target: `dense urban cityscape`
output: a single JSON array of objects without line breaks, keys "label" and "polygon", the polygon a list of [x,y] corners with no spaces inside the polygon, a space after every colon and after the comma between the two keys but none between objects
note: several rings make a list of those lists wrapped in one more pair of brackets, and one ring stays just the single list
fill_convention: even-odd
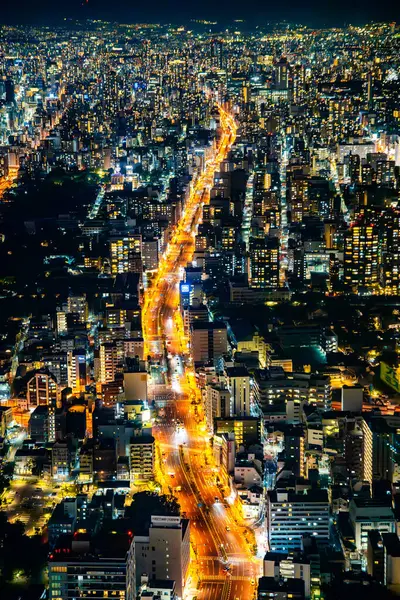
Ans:
[{"label": "dense urban cityscape", "polygon": [[189,20],[183,24],[127,23],[72,18],[55,25],[0,25],[0,591],[0,600],[256,600],[389,599],[400,595],[400,28],[394,21],[320,28],[287,21],[248,25],[245,21]]}]

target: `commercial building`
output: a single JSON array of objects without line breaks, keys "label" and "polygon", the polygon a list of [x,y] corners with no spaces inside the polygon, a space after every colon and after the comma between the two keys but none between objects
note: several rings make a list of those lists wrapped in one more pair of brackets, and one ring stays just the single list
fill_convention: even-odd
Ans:
[{"label": "commercial building", "polygon": [[136,266],[137,264],[137,260],[140,259],[142,250],[142,239],[140,234],[126,233],[128,234],[112,236],[109,241],[110,252],[111,272],[113,276],[122,273],[126,273],[132,271],[137,272]]},{"label": "commercial building", "polygon": [[101,533],[93,538],[87,534],[77,534],[61,537],[49,558],[49,600],[71,600],[75,598],[96,598],[100,600],[108,600],[112,598],[119,600],[135,600],[136,596],[135,549],[134,541],[131,533],[123,534],[105,534]]},{"label": "commercial building", "polygon": [[236,445],[245,444],[260,443],[263,437],[263,423],[262,419],[249,416],[247,417],[216,418],[214,421],[214,433],[216,434],[233,433]]},{"label": "commercial building", "polygon": [[304,494],[298,494],[290,490],[275,490],[268,492],[267,511],[268,535],[269,546],[272,552],[281,552],[285,553],[301,549],[303,536],[310,535],[317,537],[320,543],[329,543],[329,502],[326,490],[309,490]]},{"label": "commercial building", "polygon": [[148,532],[144,535],[135,535],[136,574],[138,584],[142,575],[147,575],[149,579],[158,579],[175,581],[177,597],[182,598],[184,586],[187,579],[190,563],[190,531],[189,520],[176,516],[155,516],[151,516],[151,522]]},{"label": "commercial building", "polygon": [[254,375],[254,402],[262,409],[274,404],[286,403],[291,400],[300,408],[304,404],[308,404],[316,406],[326,410],[330,410],[332,395],[331,385],[329,377],[322,375],[316,375],[305,373],[289,373],[285,371],[280,367],[272,367],[268,369],[257,370]]},{"label": "commercial building", "polygon": [[144,481],[149,480],[154,478],[155,460],[155,440],[153,436],[149,435],[140,435],[142,436],[132,437],[129,445],[130,467],[130,478],[132,482]]},{"label": "commercial building", "polygon": [[379,239],[377,227],[372,224],[359,223],[352,226],[345,236],[344,261],[344,282],[353,290],[357,293],[363,289],[372,291],[378,286],[379,280]]},{"label": "commercial building", "polygon": [[378,530],[381,534],[386,533],[395,533],[395,517],[390,502],[383,501],[378,499],[355,497],[350,501],[349,510],[349,516],[354,532],[355,545],[358,551],[367,551],[368,547],[368,535],[371,530]]},{"label": "commercial building", "polygon": [[28,410],[31,410],[38,406],[49,406],[55,408],[57,404],[58,396],[58,386],[55,377],[49,373],[41,372],[37,372],[28,380],[27,387],[27,406]]},{"label": "commercial building", "polygon": [[271,599],[272,600],[305,600],[304,583],[301,579],[286,579],[288,580],[276,579],[273,577],[263,577],[258,580],[258,591],[257,600]]},{"label": "commercial building", "polygon": [[215,418],[226,417],[231,417],[231,392],[223,384],[209,383],[203,390],[203,394],[207,426],[210,431],[213,431],[214,420]]},{"label": "commercial building", "polygon": [[373,468],[373,435],[370,427],[366,420],[361,416],[347,417],[343,420],[344,429],[344,455],[350,479],[364,482],[368,482],[372,490]]},{"label": "commercial building", "polygon": [[304,582],[304,595],[307,600],[311,595],[311,575],[310,560],[301,553],[292,553],[294,554],[271,552],[267,552],[263,560],[263,577],[272,577],[277,580],[300,579]]},{"label": "commercial building", "polygon": [[225,323],[217,321],[211,322],[194,322],[192,324],[190,331],[190,342],[194,363],[205,363],[212,362],[216,364],[228,350],[227,327]]},{"label": "commercial building", "polygon": [[277,289],[279,286],[279,240],[276,238],[251,238],[250,242],[249,273],[249,283],[251,288],[260,289]]},{"label": "commercial building", "polygon": [[232,416],[250,416],[251,410],[251,399],[250,376],[246,368],[244,367],[226,367],[227,385],[231,395],[231,404]]}]

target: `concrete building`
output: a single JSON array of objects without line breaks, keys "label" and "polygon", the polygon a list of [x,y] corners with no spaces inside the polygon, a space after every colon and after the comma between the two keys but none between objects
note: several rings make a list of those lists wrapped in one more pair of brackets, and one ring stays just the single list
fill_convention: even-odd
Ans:
[{"label": "concrete building", "polygon": [[58,441],[53,444],[52,451],[52,478],[61,480],[65,479],[69,476],[70,470],[70,451],[67,442]]},{"label": "concrete building", "polygon": [[355,497],[350,501],[349,510],[349,516],[354,532],[355,544],[358,552],[367,551],[368,547],[368,535],[370,530],[378,530],[381,534],[386,533],[395,533],[395,517],[392,508],[389,503],[380,500],[367,498]]},{"label": "concrete building", "polygon": [[344,420],[344,455],[350,479],[368,482],[372,490],[373,468],[373,434],[366,420],[361,416],[349,417]]},{"label": "concrete building", "polygon": [[328,543],[329,537],[329,502],[326,490],[310,490],[305,494],[297,494],[290,490],[276,490],[268,492],[267,511],[268,532],[271,551],[284,553],[300,549],[303,535],[310,534],[318,538],[320,543]]},{"label": "concrete building", "polygon": [[146,535],[135,536],[136,577],[139,584],[141,577],[145,574],[151,579],[164,579],[175,581],[177,598],[182,598],[184,586],[187,579],[190,562],[190,531],[189,520],[176,516],[152,516],[150,527]]},{"label": "concrete building", "polygon": [[264,432],[262,419],[248,416],[250,417],[246,417],[216,418],[214,422],[214,433],[216,434],[233,433],[236,445],[247,444],[260,443],[263,438],[263,432]]},{"label": "concrete building", "polygon": [[290,599],[295,600],[304,600],[305,596],[304,587],[304,582],[300,579],[290,579],[284,580],[280,579],[278,580],[272,577],[263,577],[258,580],[258,591],[257,600],[271,599],[272,600],[286,600]]},{"label": "concrete building", "polygon": [[154,479],[155,459],[155,440],[153,436],[147,435],[141,435],[143,436],[132,437],[129,445],[130,467],[130,478],[132,482],[144,481]]},{"label": "concrete building", "polygon": [[88,317],[88,306],[85,294],[80,295],[72,295],[68,297],[67,304],[67,311],[69,314],[73,313],[78,315],[78,321],[83,324],[87,325],[86,324]]},{"label": "concrete building", "polygon": [[98,534],[94,540],[87,534],[76,534],[72,536],[61,537],[56,547],[51,554],[49,560],[49,600],[65,599],[74,597],[87,598],[95,597],[99,600],[105,600],[111,598],[118,600],[136,600],[135,545],[131,533],[127,534]]},{"label": "concrete building", "polygon": [[213,322],[193,322],[190,331],[190,342],[194,363],[212,362],[216,364],[228,350],[227,331],[226,323],[215,321]]},{"label": "concrete building", "polygon": [[377,530],[370,530],[368,534],[367,563],[367,568],[368,574],[396,595],[400,594],[400,541],[397,533],[382,533]]},{"label": "concrete building", "polygon": [[137,258],[141,256],[142,248],[142,240],[140,234],[128,233],[129,234],[112,236],[109,241],[110,254],[111,270],[112,275],[115,275],[131,271],[135,271],[135,263]]},{"label": "concrete building", "polygon": [[147,391],[148,375],[145,368],[144,363],[140,362],[135,364],[137,368],[133,368],[124,371],[123,380],[125,400],[147,400]]},{"label": "concrete building", "polygon": [[[331,405],[332,393],[329,377],[321,375],[316,375],[305,373],[289,373],[285,371],[280,367],[273,367],[269,369],[260,369],[255,372],[254,381],[254,401],[261,409],[273,404],[277,404],[291,400],[300,407],[303,404],[309,404],[329,410]],[[292,411],[294,415],[296,411]]]},{"label": "concrete building", "polygon": [[368,531],[367,554],[367,572],[378,582],[383,584],[384,578],[384,550],[382,536],[379,530],[373,529]]},{"label": "concrete building", "polygon": [[304,581],[304,593],[307,600],[311,595],[311,581],[310,560],[300,553],[295,553],[291,555],[283,553],[267,552],[263,561],[263,573],[264,577],[272,577],[277,580],[282,579],[300,579]]},{"label": "concrete building", "polygon": [[55,408],[57,404],[58,394],[58,386],[55,378],[49,373],[41,372],[37,372],[28,380],[27,387],[27,407],[29,411],[39,406],[50,406]]},{"label": "concrete building", "polygon": [[213,383],[215,384],[207,384],[203,390],[203,394],[207,426],[210,431],[213,431],[214,419],[221,417],[231,417],[231,392],[222,384]]},{"label": "concrete building", "polygon": [[356,412],[361,412],[362,410],[364,391],[361,385],[350,386],[344,385],[341,391],[341,410],[344,411]]},{"label": "concrete building", "polygon": [[115,380],[118,369],[122,370],[122,365],[124,357],[123,345],[116,342],[109,342],[100,345],[99,354],[100,364],[99,381],[102,383],[107,383]]},{"label": "concrete building", "polygon": [[67,375],[68,385],[72,390],[74,394],[79,394],[85,391],[85,387],[87,383],[87,372],[86,353],[82,350],[75,350],[67,352]]},{"label": "concrete building", "polygon": [[158,266],[159,258],[160,242],[158,238],[144,238],[142,244],[142,259],[144,270],[149,271],[156,270]]},{"label": "concrete building", "polygon": [[230,390],[231,398],[232,416],[250,416],[251,412],[250,410],[251,400],[250,375],[245,367],[226,367],[227,383],[228,389]]}]

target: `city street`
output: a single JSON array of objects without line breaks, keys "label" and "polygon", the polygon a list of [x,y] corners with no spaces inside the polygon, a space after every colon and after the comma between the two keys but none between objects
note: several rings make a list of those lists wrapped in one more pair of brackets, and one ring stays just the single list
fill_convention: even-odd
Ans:
[{"label": "city street", "polygon": [[194,238],[201,216],[201,203],[207,203],[215,169],[226,156],[235,138],[236,126],[232,117],[220,108],[222,135],[213,160],[209,160],[205,170],[196,180],[180,221],[160,265],[152,286],[145,294],[143,317],[144,336],[147,347],[146,353],[158,359],[163,353],[163,341],[167,345],[169,360],[170,386],[177,399],[168,403],[163,423],[154,431],[162,457],[162,475],[164,491],[171,491],[178,497],[182,513],[190,518],[193,556],[191,574],[191,587],[196,586],[200,590],[197,595],[199,600],[224,599],[251,599],[254,595],[254,581],[259,572],[258,562],[253,556],[244,534],[245,527],[237,524],[231,508],[224,500],[216,483],[215,474],[211,468],[212,459],[207,436],[200,409],[191,403],[198,398],[198,391],[190,370],[187,366],[188,350],[178,309],[181,270],[191,260],[194,250]]}]

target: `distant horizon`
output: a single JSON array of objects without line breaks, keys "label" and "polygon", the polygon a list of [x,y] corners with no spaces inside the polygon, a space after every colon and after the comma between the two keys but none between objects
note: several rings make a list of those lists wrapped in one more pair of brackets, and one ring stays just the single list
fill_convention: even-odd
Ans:
[{"label": "distant horizon", "polygon": [[49,0],[38,0],[33,3],[26,0],[21,0],[11,6],[9,2],[7,7],[3,9],[0,24],[5,25],[46,25],[59,23],[65,19],[79,20],[96,19],[123,24],[148,23],[186,23],[193,19],[216,21],[218,25],[226,26],[233,23],[235,19],[243,19],[248,27],[265,26],[269,22],[278,22],[285,21],[313,27],[345,27],[349,25],[361,26],[374,22],[387,22],[400,21],[400,10],[387,0],[382,0],[378,5],[370,0],[363,2],[356,0],[351,4],[343,0],[329,1],[322,6],[314,0],[309,0],[300,6],[293,0],[288,0],[283,6],[277,4],[267,6],[259,0],[253,2],[250,9],[237,0],[223,0],[217,4],[204,0],[201,5],[201,10],[195,5],[176,0],[165,2],[155,0],[149,9],[130,0],[112,5],[104,0],[71,0],[66,3],[61,2],[56,4]]}]

